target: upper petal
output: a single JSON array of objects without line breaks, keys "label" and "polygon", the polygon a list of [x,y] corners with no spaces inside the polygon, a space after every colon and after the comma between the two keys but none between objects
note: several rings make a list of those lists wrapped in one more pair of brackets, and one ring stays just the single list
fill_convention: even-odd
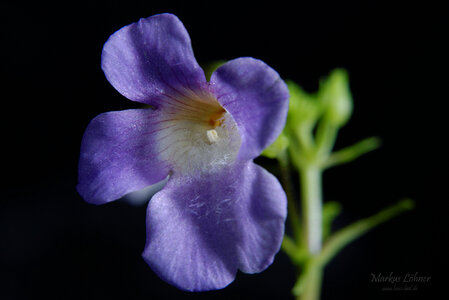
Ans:
[{"label": "upper petal", "polygon": [[261,152],[265,148],[273,142],[282,130],[285,124],[288,107],[288,103],[289,93],[286,85],[280,77],[278,73],[263,62],[252,58],[240,58],[228,62],[219,68],[212,74],[211,81],[211,89],[220,103],[233,117],[239,128],[242,140],[242,145],[238,156],[243,159],[251,159],[257,157]]},{"label": "upper petal", "polygon": [[174,175],[168,182],[164,189],[155,195],[150,201],[147,212],[147,241],[143,255],[144,259],[161,278],[181,289],[193,291],[202,291],[223,288],[234,280],[237,270],[252,273],[261,271],[270,265],[279,249],[283,237],[286,214],[286,196],[276,178],[260,167],[250,162],[240,162],[214,173],[198,177]]},{"label": "upper petal", "polygon": [[168,174],[170,168],[169,164],[160,157],[159,150],[156,146],[159,132],[164,128],[161,124],[160,112],[149,109],[134,109],[128,110],[104,113],[93,119],[88,126],[82,140],[79,169],[77,190],[86,201],[95,204],[101,204],[115,200],[127,194],[163,180]]},{"label": "upper petal", "polygon": [[102,53],[102,68],[109,82],[124,96],[132,100],[158,106],[165,101],[172,95],[177,95],[180,90],[187,89],[194,91],[204,88],[206,81],[203,71],[195,60],[188,33],[179,19],[171,14],[160,14],[145,19],[141,19],[136,23],[126,26],[114,33],[105,44]]}]

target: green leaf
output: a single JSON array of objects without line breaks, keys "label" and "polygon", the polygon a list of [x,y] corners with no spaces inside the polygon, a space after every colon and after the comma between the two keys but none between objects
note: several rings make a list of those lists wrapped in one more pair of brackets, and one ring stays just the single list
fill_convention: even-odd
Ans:
[{"label": "green leaf", "polygon": [[313,154],[314,150],[313,130],[317,121],[322,114],[322,106],[315,94],[311,94],[306,92],[298,85],[292,81],[288,81],[287,83],[290,95],[289,108],[286,125],[284,129],[284,134],[289,138],[289,149],[294,161],[295,165],[300,164],[302,160],[307,159]]},{"label": "green leaf", "polygon": [[202,65],[207,81],[209,81],[214,71],[227,62],[228,61],[222,60],[216,60],[218,61],[213,61]]},{"label": "green leaf", "polygon": [[281,133],[275,141],[262,152],[262,155],[266,157],[271,158],[273,159],[278,157],[289,145],[289,140],[285,134]]}]

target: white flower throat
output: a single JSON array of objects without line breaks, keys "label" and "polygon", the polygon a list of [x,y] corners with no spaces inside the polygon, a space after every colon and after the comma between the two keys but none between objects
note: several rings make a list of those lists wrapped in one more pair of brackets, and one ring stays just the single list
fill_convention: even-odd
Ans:
[{"label": "white flower throat", "polygon": [[158,143],[161,155],[167,162],[172,165],[174,172],[191,173],[195,173],[214,172],[222,167],[231,163],[236,159],[241,143],[241,139],[235,122],[231,115],[220,105],[213,95],[206,93],[198,95],[191,92],[175,99],[171,99],[170,103],[164,108],[163,119],[159,124],[160,128],[158,135]]}]

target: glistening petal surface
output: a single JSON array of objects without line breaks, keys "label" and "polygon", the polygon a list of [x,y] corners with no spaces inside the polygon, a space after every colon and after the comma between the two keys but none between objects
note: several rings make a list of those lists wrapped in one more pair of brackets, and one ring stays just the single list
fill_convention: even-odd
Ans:
[{"label": "glistening petal surface", "polygon": [[287,87],[277,72],[261,61],[251,58],[240,58],[228,62],[219,68],[212,74],[211,81],[211,88],[218,101],[233,117],[238,126],[242,139],[242,145],[239,155],[240,159],[251,159],[256,157],[268,146],[276,139],[284,127],[288,108],[288,100],[289,96]]},{"label": "glistening petal surface", "polygon": [[204,174],[200,177],[173,176],[162,191],[156,194],[150,201],[147,212],[147,241],[143,255],[144,259],[161,278],[181,289],[192,291],[202,291],[223,288],[234,280],[238,268],[247,273],[260,272],[270,265],[279,249],[283,237],[286,214],[286,197],[277,179],[262,168],[251,162],[239,162],[215,173]]},{"label": "glistening petal surface", "polygon": [[94,118],[88,126],[82,140],[79,168],[79,178],[77,190],[86,201],[95,204],[101,204],[115,200],[130,192],[138,190],[162,180],[168,175],[169,167],[159,156],[158,151],[154,145],[158,137],[158,133],[162,128],[160,124],[161,117],[159,112],[148,109],[129,110],[104,113]]},{"label": "glistening petal surface", "polygon": [[157,106],[163,105],[164,101],[169,101],[171,96],[179,97],[178,91],[188,89],[195,91],[199,90],[207,84],[203,71],[195,60],[189,35],[181,22],[176,16],[169,14],[160,14],[145,19],[141,19],[136,23],[126,26],[114,33],[105,44],[102,53],[102,68],[109,82],[123,95],[129,99],[140,102]]}]

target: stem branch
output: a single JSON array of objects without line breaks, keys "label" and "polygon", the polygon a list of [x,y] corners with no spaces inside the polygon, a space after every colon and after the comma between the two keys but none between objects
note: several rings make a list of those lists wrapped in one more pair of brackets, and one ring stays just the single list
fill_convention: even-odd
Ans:
[{"label": "stem branch", "polygon": [[320,264],[324,266],[342,249],[351,242],[378,225],[393,218],[394,217],[408,210],[413,209],[415,203],[410,199],[403,199],[397,203],[379,212],[374,215],[360,220],[334,233],[328,240],[324,246],[322,251],[319,256]]},{"label": "stem branch", "polygon": [[291,179],[291,175],[289,153],[286,151],[282,151],[278,157],[279,166],[280,166],[282,182],[287,196],[288,216],[293,234],[293,236],[296,241],[300,241],[300,230],[301,226],[297,207],[295,202],[295,198],[292,180]]}]

